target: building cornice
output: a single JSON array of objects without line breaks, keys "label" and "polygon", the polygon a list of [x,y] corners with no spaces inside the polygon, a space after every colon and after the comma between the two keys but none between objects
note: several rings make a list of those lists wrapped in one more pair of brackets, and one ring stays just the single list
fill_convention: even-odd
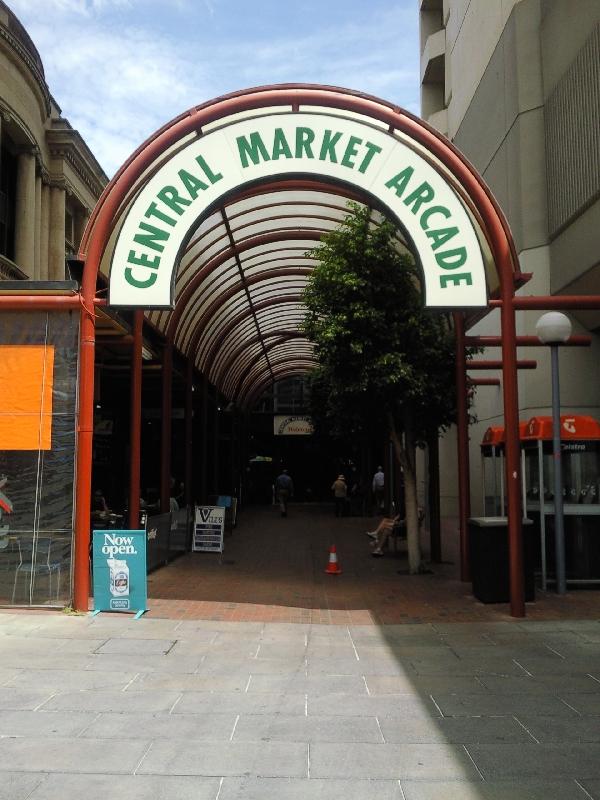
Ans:
[{"label": "building cornice", "polygon": [[25,64],[39,88],[43,99],[46,116],[50,116],[51,112],[51,100],[49,90],[45,80],[43,72],[26,47],[21,42],[9,29],[0,24],[0,40],[4,40],[16,54],[21,62]]},{"label": "building cornice", "polygon": [[46,141],[51,157],[61,159],[67,162],[73,169],[82,182],[90,191],[95,198],[99,197],[108,181],[108,177],[104,173],[78,133],[69,127],[61,127],[46,132]]}]

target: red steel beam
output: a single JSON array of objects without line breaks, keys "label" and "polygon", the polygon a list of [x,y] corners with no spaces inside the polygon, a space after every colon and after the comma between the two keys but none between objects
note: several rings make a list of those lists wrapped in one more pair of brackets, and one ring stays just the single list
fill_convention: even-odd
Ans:
[{"label": "red steel beam", "polygon": [[[466,361],[466,370],[490,370],[501,369],[503,365],[502,360],[474,360],[470,361]],[[518,369],[537,369],[537,361],[533,360],[518,360],[516,363]]]},{"label": "red steel beam", "polygon": [[[590,310],[600,309],[600,295],[578,295],[564,296],[558,295],[556,296],[515,296],[512,300],[512,305],[514,309],[519,310]],[[502,307],[503,301],[501,300],[489,300],[489,308]]]},{"label": "red steel beam", "polygon": [[140,492],[141,425],[142,397],[142,334],[144,314],[143,309],[136,309],[134,313],[133,330],[133,337],[131,357],[130,422],[130,470],[129,493],[129,527],[133,530],[139,528]]},{"label": "red steel beam", "polygon": [[470,580],[470,573],[468,543],[468,519],[470,515],[470,476],[468,426],[466,355],[464,340],[465,324],[463,312],[455,312],[453,316],[456,341],[456,357],[455,374],[457,405],[457,431],[459,530],[460,554],[460,580],[466,582]]},{"label": "red steel beam", "polygon": [[500,386],[501,382],[499,378],[471,378],[468,382],[468,386]]},{"label": "red steel beam", "polygon": [[[500,336],[465,336],[465,343],[467,347],[499,347],[503,344]],[[547,345],[541,342],[537,336],[516,336],[516,343],[517,347],[547,347]],[[591,346],[591,337],[587,335],[573,335],[565,342],[560,344],[560,346]]]}]

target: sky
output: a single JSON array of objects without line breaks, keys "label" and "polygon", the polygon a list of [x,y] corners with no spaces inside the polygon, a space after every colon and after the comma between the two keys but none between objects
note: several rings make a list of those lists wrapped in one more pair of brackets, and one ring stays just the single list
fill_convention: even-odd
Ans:
[{"label": "sky", "polygon": [[6,0],[24,25],[42,57],[47,84],[63,115],[78,130],[109,177],[148,136],[182,111],[229,92],[266,84],[296,82],[342,86],[382,97],[418,114],[419,106],[418,0],[294,0]]}]

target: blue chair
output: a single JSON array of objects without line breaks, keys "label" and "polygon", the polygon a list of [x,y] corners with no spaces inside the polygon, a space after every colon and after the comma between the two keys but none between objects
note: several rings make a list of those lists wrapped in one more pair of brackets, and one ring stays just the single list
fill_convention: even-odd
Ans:
[{"label": "blue chair", "polygon": [[16,566],[12,597],[12,601],[14,605],[19,575],[22,575],[30,580],[34,580],[37,575],[48,575],[49,600],[52,600],[52,593],[53,575],[56,575],[56,593],[55,600],[58,601],[60,592],[61,560],[52,560],[52,546],[53,542],[51,538],[42,538],[29,537],[17,539],[18,546],[19,562]]}]

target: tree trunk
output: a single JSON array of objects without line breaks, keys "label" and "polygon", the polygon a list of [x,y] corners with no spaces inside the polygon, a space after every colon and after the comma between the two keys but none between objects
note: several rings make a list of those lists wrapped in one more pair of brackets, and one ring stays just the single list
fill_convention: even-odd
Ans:
[{"label": "tree trunk", "polygon": [[403,439],[399,436],[391,413],[388,417],[390,428],[390,435],[394,445],[396,456],[402,467],[404,480],[405,516],[405,522],[407,534],[407,543],[410,575],[423,572],[423,568],[419,532],[416,468],[416,448],[410,416],[406,415],[404,421],[405,429]]}]

